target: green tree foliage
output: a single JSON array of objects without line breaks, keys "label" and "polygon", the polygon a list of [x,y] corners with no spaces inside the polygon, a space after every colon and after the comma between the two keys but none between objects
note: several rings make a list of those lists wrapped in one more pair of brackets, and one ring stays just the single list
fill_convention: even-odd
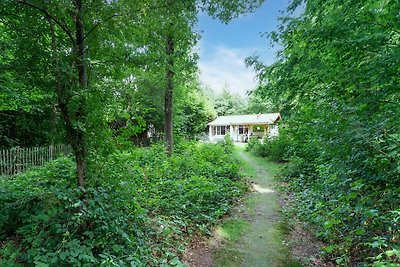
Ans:
[{"label": "green tree foliage", "polygon": [[171,156],[173,149],[173,106],[174,92],[179,85],[185,84],[187,80],[191,78],[190,74],[194,72],[195,61],[196,57],[191,53],[191,49],[195,44],[197,40],[197,36],[192,29],[196,20],[197,15],[195,2],[191,1],[169,3],[163,7],[164,1],[160,1],[160,7],[149,13],[148,17],[150,21],[158,18],[158,23],[153,23],[154,28],[149,29],[149,35],[152,36],[151,45],[156,48],[156,54],[161,64],[158,65],[165,77],[158,75],[157,82],[163,84],[164,98],[164,136],[166,148],[166,152]]},{"label": "green tree foliage", "polygon": [[233,94],[229,91],[227,84],[223,89],[222,93],[221,94],[216,96],[214,102],[214,106],[218,116],[233,115],[237,115],[244,114],[245,112],[246,107],[246,103],[239,95]]},{"label": "green tree foliage", "polygon": [[211,101],[207,97],[207,92],[203,91],[198,81],[193,83],[189,83],[185,88],[178,88],[177,100],[175,105],[176,111],[175,110],[176,115],[174,119],[174,127],[176,135],[191,139],[202,136],[200,135],[205,132],[207,123],[213,120],[217,116]]},{"label": "green tree foliage", "polygon": [[[78,184],[83,187],[85,178],[88,149],[92,145],[104,142],[98,142],[98,138],[104,138],[103,132],[107,126],[107,120],[112,120],[116,112],[121,89],[126,87],[127,72],[132,70],[129,64],[133,55],[137,55],[139,46],[128,33],[133,27],[126,27],[129,13],[133,17],[141,10],[139,5],[132,6],[122,1],[105,2],[101,1],[52,1],[51,5],[45,1],[3,1],[1,7],[7,21],[6,25],[15,38],[8,38],[9,47],[17,47],[21,44],[21,57],[24,61],[20,65],[14,58],[10,68],[15,74],[13,77],[24,87],[17,92],[12,87],[16,99],[28,94],[31,84],[36,85],[37,93],[33,94],[42,98],[48,94],[51,98],[46,98],[50,107],[56,107],[56,118],[62,121],[67,139],[74,150],[77,163]],[[33,69],[27,73],[33,77],[36,83],[16,78],[24,73],[23,69]],[[30,96],[25,103],[16,108],[25,109],[33,104]],[[124,21],[116,18],[122,17],[117,12],[124,3]],[[14,97],[8,93],[4,97]],[[30,42],[25,41],[31,39],[36,41]]]},{"label": "green tree foliage", "polygon": [[173,149],[173,96],[175,75],[182,72],[178,68],[183,66],[176,63],[177,56],[185,59],[190,58],[190,49],[195,43],[191,40],[195,40],[192,28],[196,20],[196,17],[199,10],[206,10],[210,15],[218,18],[222,21],[226,23],[241,14],[252,11],[260,5],[263,1],[244,1],[240,0],[236,1],[216,1],[204,0],[202,1],[190,1],[170,3],[166,8],[161,25],[164,32],[163,36],[165,45],[165,54],[166,58],[165,67],[165,81],[166,85],[165,89],[164,106],[164,135],[167,153],[171,156]]},{"label": "green tree foliage", "polygon": [[[43,89],[49,90],[55,98],[65,127],[66,136],[73,149],[77,163],[77,182],[79,186],[84,186],[85,181],[87,149],[86,138],[86,107],[85,103],[87,96],[88,81],[87,62],[87,54],[88,50],[85,44],[89,35],[91,27],[95,27],[88,17],[95,16],[92,9],[86,9],[86,4],[79,0],[69,2],[59,1],[54,1],[50,4],[42,1],[8,1],[2,2],[1,10],[8,15],[8,22],[16,37],[16,42],[27,43],[15,28],[19,26],[25,29],[21,32],[27,32],[28,39],[36,39],[37,47],[25,47],[24,54],[30,60],[30,64],[40,67],[31,72],[34,78],[43,78],[38,87],[41,92],[37,95],[43,95]],[[30,24],[25,21],[35,20],[36,36],[29,32]],[[103,10],[106,4],[95,11]],[[19,70],[15,73],[21,75],[23,71]]]},{"label": "green tree foliage", "polygon": [[[63,139],[57,132],[61,128],[54,113],[55,108],[54,103],[54,96],[51,89],[47,88],[49,84],[49,77],[47,74],[50,68],[49,63],[45,58],[49,58],[49,50],[43,49],[44,43],[50,44],[41,34],[42,26],[47,23],[35,17],[27,17],[27,14],[22,10],[10,20],[10,15],[16,11],[12,8],[3,11],[3,6],[0,6],[0,12],[2,15],[0,21],[0,45],[1,49],[0,56],[0,123],[2,126],[0,129],[0,148],[8,148],[14,146],[29,146],[46,144]],[[36,55],[29,54],[27,51],[39,51]],[[24,23],[31,24],[33,27],[26,28]],[[27,42],[28,39],[32,41]]]},{"label": "green tree foliage", "polygon": [[273,113],[276,109],[277,111],[279,109],[275,108],[271,100],[264,98],[257,94],[257,92],[251,92],[249,96],[246,111],[247,114],[269,113]]},{"label": "green tree foliage", "polygon": [[[107,128],[110,123],[123,117],[135,118],[146,117],[146,123],[141,127],[154,127],[167,126],[172,149],[172,103],[174,86],[179,87],[192,77],[195,56],[190,52],[197,38],[193,30],[198,12],[204,11],[226,22],[244,13],[254,11],[262,2],[258,0],[234,1],[213,1],[209,0],[177,2],[163,1],[106,1],[92,0],[88,1],[74,0],[67,1],[21,0],[4,0],[0,4],[1,21],[0,25],[2,52],[0,56],[3,71],[0,75],[1,84],[2,110],[32,110],[31,106],[37,103],[43,118],[53,113],[56,121],[63,125],[66,138],[73,148],[77,162],[78,185],[83,186],[86,172],[87,157],[94,154],[90,150],[104,143],[97,140],[107,138]],[[167,116],[159,109],[164,105]],[[8,141],[9,146],[17,143]]]},{"label": "green tree foliage", "polygon": [[[355,262],[371,264],[375,266],[396,266],[400,263],[399,250],[399,228],[398,224],[400,208],[399,194],[400,182],[400,127],[398,121],[400,114],[399,68],[400,64],[400,34],[399,1],[362,1],[310,0],[304,2],[304,11],[298,18],[285,18],[279,31],[269,35],[283,47],[277,62],[267,67],[252,58],[248,60],[259,72],[261,84],[257,92],[260,96],[273,100],[290,119],[286,120],[286,130],[282,139],[276,142],[289,142],[282,155],[292,158],[286,173],[293,190],[297,192],[295,199],[299,202],[299,214],[317,227],[319,237],[330,243],[326,250],[341,267]],[[293,1],[293,9],[302,1]]]},{"label": "green tree foliage", "polygon": [[217,18],[223,22],[227,23],[234,18],[246,13],[250,13],[255,11],[259,6],[264,3],[264,0],[199,0],[195,2],[197,2],[199,10],[203,11],[207,11],[208,14],[215,18]]},{"label": "green tree foliage", "polygon": [[[240,14],[252,11],[261,4],[261,0],[227,1],[205,0],[201,1],[61,0],[2,0],[0,4],[0,116],[13,114],[17,126],[22,124],[43,139],[38,141],[23,140],[30,145],[45,141],[46,136],[51,136],[49,142],[61,140],[54,132],[59,132],[74,149],[74,159],[61,159],[42,168],[34,169],[9,179],[0,179],[0,266],[11,266],[130,266],[156,266],[181,265],[178,255],[182,250],[182,238],[194,230],[209,231],[208,227],[227,212],[234,199],[244,193],[245,186],[239,181],[239,165],[231,154],[233,148],[229,142],[218,145],[176,144],[174,156],[166,157],[162,143],[147,149],[135,149],[125,141],[151,126],[161,130],[165,124],[164,109],[166,88],[171,91],[168,108],[175,108],[178,115],[175,122],[185,135],[192,136],[199,132],[211,114],[198,88],[194,56],[191,51],[197,39],[193,28],[198,11],[206,11],[226,22]],[[28,132],[23,136],[4,141],[9,145],[25,144],[17,139],[25,139]],[[32,118],[40,120],[40,125],[33,126],[26,122]],[[122,126],[113,132],[111,127],[122,121]],[[172,98],[175,93],[176,107],[172,107]]]}]

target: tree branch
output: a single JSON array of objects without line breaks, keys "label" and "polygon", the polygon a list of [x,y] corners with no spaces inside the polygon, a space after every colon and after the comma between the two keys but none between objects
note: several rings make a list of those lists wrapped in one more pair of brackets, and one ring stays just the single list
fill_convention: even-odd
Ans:
[{"label": "tree branch", "polygon": [[379,26],[383,28],[385,28],[394,32],[398,34],[400,34],[400,31],[386,24],[387,25],[377,22],[370,22],[368,23],[376,26]]},{"label": "tree branch", "polygon": [[[84,37],[85,40],[97,27],[98,27],[104,24],[113,18],[123,16],[119,13],[114,13],[114,14],[110,16],[103,21],[95,25],[88,31]],[[150,6],[148,9],[149,10],[157,9],[162,8],[166,8],[173,4],[174,2],[174,0],[170,0],[172,1],[168,2],[164,5],[159,6],[159,5]],[[129,13],[136,13],[141,11],[143,9],[139,8],[135,10]]]},{"label": "tree branch", "polygon": [[103,21],[99,23],[98,23],[91,28],[85,35],[83,39],[85,40],[97,27],[105,23],[115,17],[121,16],[117,13],[116,13],[112,15],[107,18]]},{"label": "tree branch", "polygon": [[62,23],[53,16],[45,9],[26,1],[27,0],[17,0],[17,2],[21,4],[26,5],[39,11],[56,23],[57,25],[61,27],[61,28],[67,35],[70,39],[73,45],[75,45],[75,40],[72,34],[68,28],[67,27],[67,26]]},{"label": "tree branch", "polygon": [[376,100],[375,102],[383,103],[387,103],[391,104],[398,105],[400,106],[400,102],[397,102],[389,100]]},{"label": "tree branch", "polygon": [[[18,17],[17,18],[19,17],[15,14],[3,12],[1,12],[0,15],[0,17],[8,16],[14,17]],[[4,19],[0,18],[0,21],[4,21],[2,20]]]}]

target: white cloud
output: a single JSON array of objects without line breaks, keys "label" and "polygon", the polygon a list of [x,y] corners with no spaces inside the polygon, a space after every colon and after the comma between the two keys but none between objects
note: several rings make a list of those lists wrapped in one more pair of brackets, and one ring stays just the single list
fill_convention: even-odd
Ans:
[{"label": "white cloud", "polygon": [[253,54],[255,50],[249,49],[238,49],[230,48],[220,45],[209,55],[205,58],[200,44],[200,58],[199,63],[200,75],[200,79],[203,84],[207,85],[217,93],[221,92],[225,85],[228,84],[231,92],[244,96],[248,90],[254,89],[256,85],[255,74],[251,69],[246,67],[244,62],[245,58]]}]

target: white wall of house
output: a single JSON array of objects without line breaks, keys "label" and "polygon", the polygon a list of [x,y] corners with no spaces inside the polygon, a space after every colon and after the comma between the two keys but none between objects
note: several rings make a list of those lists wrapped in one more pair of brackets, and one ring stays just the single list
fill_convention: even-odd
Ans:
[{"label": "white wall of house", "polygon": [[214,126],[216,125],[209,126],[209,142],[216,142],[223,139],[226,134],[229,134],[231,139],[235,142],[246,142],[250,137],[255,136],[262,138],[266,136],[271,137],[277,136],[279,132],[278,127],[278,123],[273,125],[258,125],[265,130],[257,131],[253,131],[253,126],[257,128],[257,125],[220,125]]},{"label": "white wall of house", "polygon": [[279,132],[277,123],[281,118],[279,113],[269,113],[265,114],[257,114],[241,115],[225,116],[221,116],[217,118],[213,121],[209,123],[209,141],[214,142],[224,138],[227,133],[230,137],[233,141],[240,142],[246,142],[250,137],[255,136],[259,138],[269,137],[270,138],[278,135]]}]

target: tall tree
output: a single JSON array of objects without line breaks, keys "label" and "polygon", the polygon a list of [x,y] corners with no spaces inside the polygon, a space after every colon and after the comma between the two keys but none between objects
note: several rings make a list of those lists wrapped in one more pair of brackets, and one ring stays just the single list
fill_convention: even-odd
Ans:
[{"label": "tall tree", "polygon": [[246,110],[245,112],[250,114],[267,113],[272,113],[280,109],[276,107],[275,107],[272,101],[269,99],[261,96],[255,92],[251,92],[249,96],[247,105]]},{"label": "tall tree", "polygon": [[208,123],[216,117],[216,114],[212,100],[208,98],[207,92],[204,91],[200,84],[199,78],[194,75],[191,81],[177,88],[176,93],[176,99],[174,107],[174,111],[176,115],[174,118],[174,134],[190,139],[201,137],[205,131]]},{"label": "tall tree", "polygon": [[[57,96],[57,103],[63,118],[65,126],[67,138],[73,149],[77,166],[77,185],[84,188],[87,165],[86,125],[87,113],[86,106],[85,106],[88,82],[87,69],[87,52],[89,48],[86,44],[86,40],[99,23],[94,18],[97,14],[88,7],[91,5],[96,5],[100,11],[112,10],[112,5],[95,0],[87,2],[81,0],[61,1],[53,1],[51,4],[46,1],[39,1],[18,0],[16,1],[5,1],[5,9],[14,10],[21,9],[26,10],[27,16],[36,16],[43,22],[47,23],[43,28],[42,36],[48,36],[52,43],[41,43],[48,46],[43,48],[52,51],[51,56],[52,60],[54,88]],[[14,20],[15,23],[19,22]],[[29,51],[35,53],[35,51]]]},{"label": "tall tree", "polygon": [[183,59],[190,58],[190,49],[195,43],[196,39],[194,33],[193,27],[196,21],[196,16],[200,10],[206,11],[212,16],[216,17],[226,23],[241,14],[254,11],[264,1],[254,0],[221,1],[205,0],[200,1],[194,1],[176,2],[170,3],[166,9],[164,14],[166,21],[162,24],[165,28],[165,41],[166,45],[165,54],[167,59],[166,64],[166,78],[164,110],[164,134],[166,146],[166,150],[168,154],[172,154],[173,148],[173,103],[174,77],[177,72],[181,73],[185,65],[180,65],[174,61],[178,58]]},{"label": "tall tree", "polygon": [[175,73],[173,69],[174,67],[174,61],[172,57],[174,54],[174,40],[172,30],[172,26],[167,26],[166,41],[166,54],[167,58],[166,77],[165,100],[164,98],[165,106],[164,108],[165,112],[164,117],[165,115],[165,139],[167,154],[171,155],[173,151],[173,99],[174,75]]}]

